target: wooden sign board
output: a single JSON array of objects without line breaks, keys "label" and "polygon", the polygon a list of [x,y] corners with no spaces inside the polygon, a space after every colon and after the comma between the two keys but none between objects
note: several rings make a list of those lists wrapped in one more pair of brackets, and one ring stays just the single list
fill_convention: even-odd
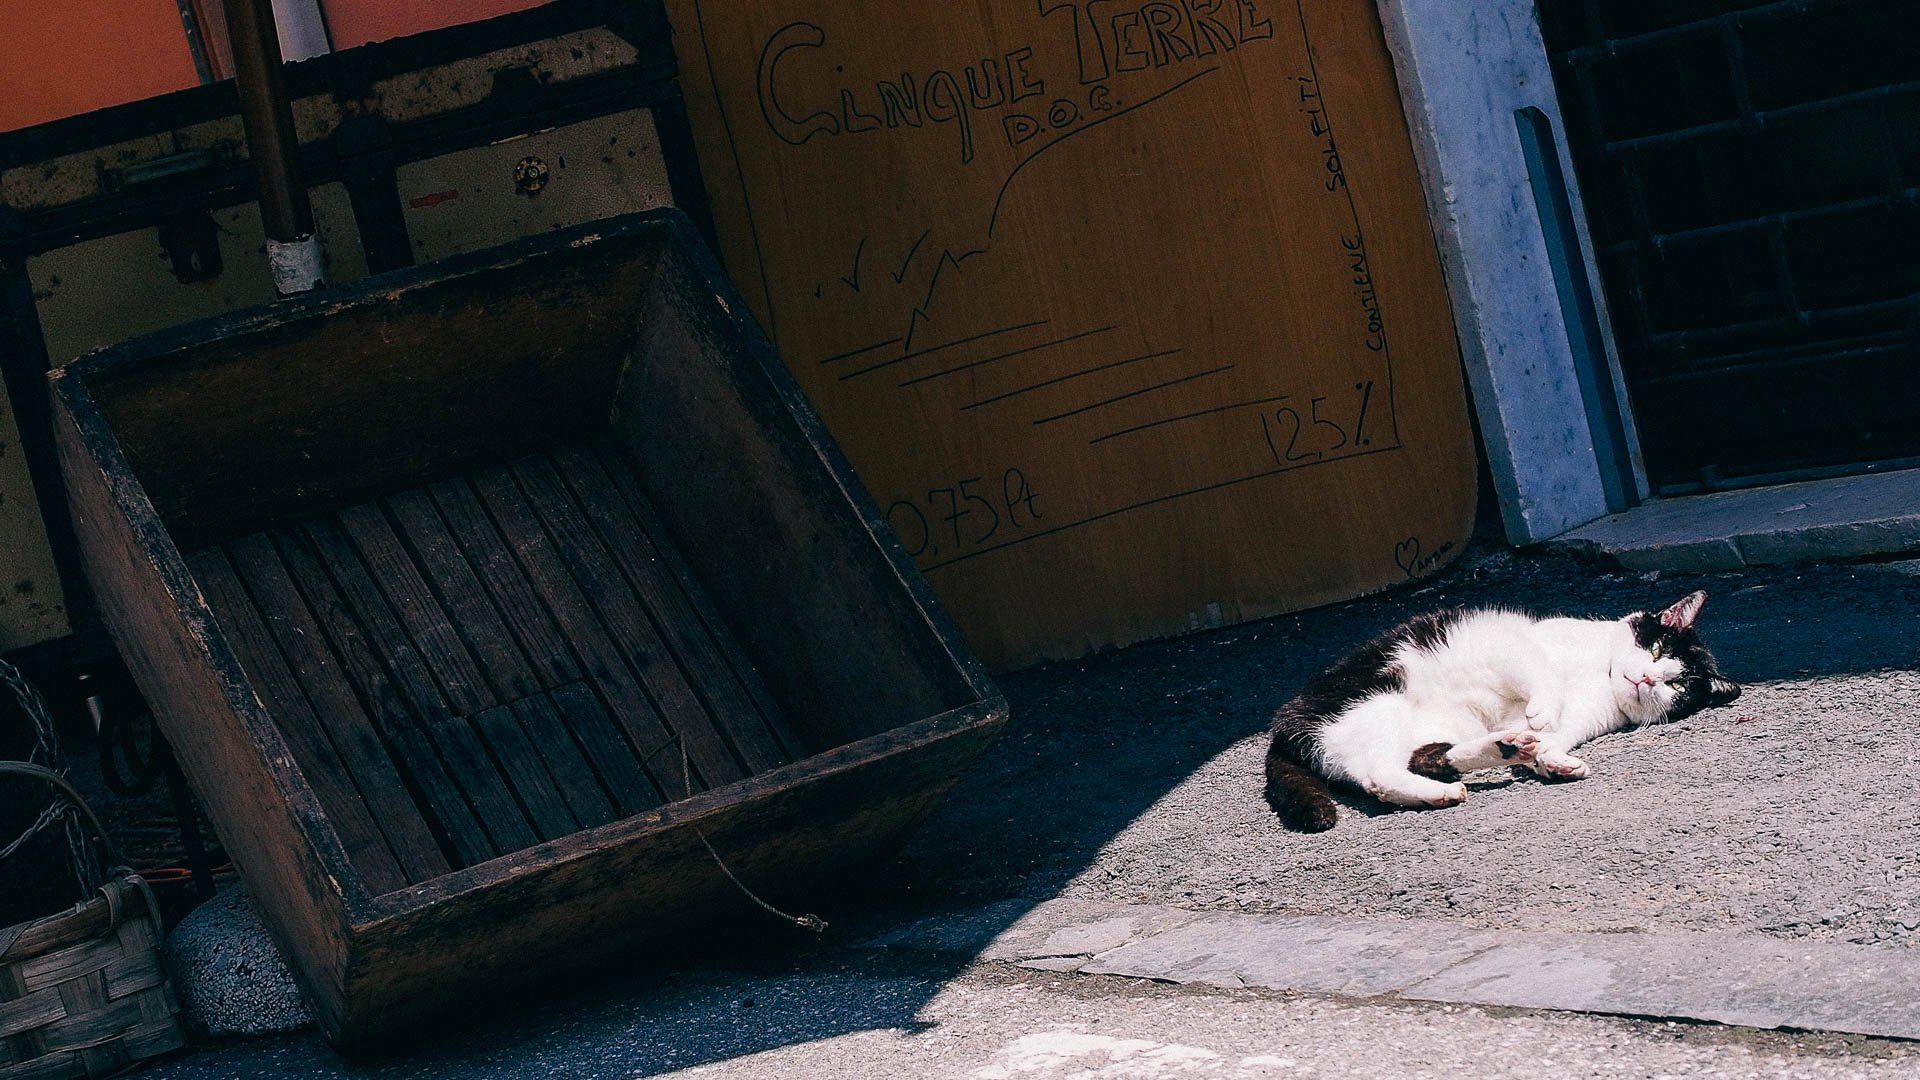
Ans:
[{"label": "wooden sign board", "polygon": [[905,545],[983,657],[1002,668],[1348,598],[1429,573],[1460,551],[1472,525],[1475,465],[1457,345],[1394,80],[1371,0],[990,0],[964,5],[804,0],[666,0],[725,264]]}]

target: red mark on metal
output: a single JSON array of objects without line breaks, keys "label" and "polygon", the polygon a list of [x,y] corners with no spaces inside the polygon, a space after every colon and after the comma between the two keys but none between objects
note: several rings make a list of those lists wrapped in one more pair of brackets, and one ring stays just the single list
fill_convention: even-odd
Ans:
[{"label": "red mark on metal", "polygon": [[433,206],[459,197],[458,189],[448,189],[411,199],[409,203],[410,208],[420,208]]}]

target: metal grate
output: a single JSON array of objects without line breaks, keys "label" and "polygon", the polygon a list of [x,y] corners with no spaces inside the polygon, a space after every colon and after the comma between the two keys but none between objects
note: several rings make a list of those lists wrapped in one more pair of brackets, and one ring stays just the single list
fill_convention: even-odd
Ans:
[{"label": "metal grate", "polygon": [[1553,66],[1650,475],[1658,490],[1674,493],[1915,464],[1920,457],[1920,3],[1915,0],[1538,0],[1541,25]]}]

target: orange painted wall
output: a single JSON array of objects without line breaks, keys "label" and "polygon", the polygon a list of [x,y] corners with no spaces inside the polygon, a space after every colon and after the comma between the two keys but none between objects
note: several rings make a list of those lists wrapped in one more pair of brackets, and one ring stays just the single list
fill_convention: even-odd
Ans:
[{"label": "orange painted wall", "polygon": [[198,80],[176,0],[0,0],[0,132],[198,85]]},{"label": "orange painted wall", "polygon": [[[321,0],[333,46],[339,50],[391,38],[489,18],[538,6],[545,0],[366,0]],[[16,3],[22,0],[0,0],[7,3]]]}]

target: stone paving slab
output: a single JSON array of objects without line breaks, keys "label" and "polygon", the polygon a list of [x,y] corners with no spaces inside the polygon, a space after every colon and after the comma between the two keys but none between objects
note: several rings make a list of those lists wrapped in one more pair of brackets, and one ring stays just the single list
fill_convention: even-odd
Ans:
[{"label": "stone paving slab", "polygon": [[1920,553],[1920,469],[1915,469],[1658,500],[1599,520],[1548,541],[1548,545],[1585,555],[1610,557],[1629,569],[1642,571],[1707,572],[1762,565],[1900,553]]},{"label": "stone paving slab", "polygon": [[1500,946],[1400,991],[1405,998],[1664,1017],[1683,1017],[1749,1027],[1820,1030],[1920,1039],[1920,958],[1903,947],[1781,941],[1744,935],[1672,934],[1543,934]]},{"label": "stone paving slab", "polygon": [[1920,953],[1900,946],[1867,946],[1714,933],[1589,934],[1479,929],[1433,920],[1391,920],[1212,913],[1160,906],[1059,899],[1032,907],[988,941],[981,919],[933,920],[868,941],[867,945],[937,950],[978,943],[977,959],[1046,970],[1143,978],[1164,982],[1680,1019],[1753,1027],[1829,1031],[1920,1040]]},{"label": "stone paving slab", "polygon": [[1502,939],[1497,933],[1468,930],[1437,923],[1366,922],[1333,917],[1218,917],[1204,919],[1165,933],[1099,954],[1076,970],[1090,974],[1138,975],[1148,971],[1160,973],[1151,977],[1237,988],[1253,986],[1363,997],[1392,993],[1443,973],[1496,947]]}]

